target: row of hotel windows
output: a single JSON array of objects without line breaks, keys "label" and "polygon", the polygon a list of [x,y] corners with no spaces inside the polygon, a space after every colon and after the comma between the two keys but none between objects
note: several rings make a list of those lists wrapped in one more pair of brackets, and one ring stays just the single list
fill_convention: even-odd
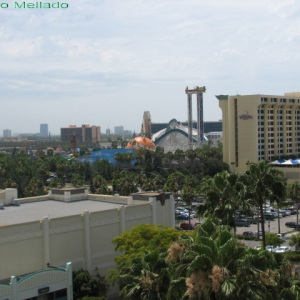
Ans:
[{"label": "row of hotel windows", "polygon": [[[267,148],[269,149],[273,149],[275,148],[274,144],[269,144]],[[285,145],[285,149],[286,148],[292,148],[292,143],[289,143]],[[265,145],[260,145],[259,144],[258,149],[265,149]],[[298,147],[300,146],[300,143],[296,143],[295,146]],[[280,149],[283,149],[284,147],[282,146],[276,148]],[[291,142],[290,140],[289,142]]]},{"label": "row of hotel windows", "polygon": [[[275,153],[277,154],[277,153],[280,154],[289,153],[293,153],[292,149],[286,149],[285,151],[283,150],[279,150]],[[260,156],[264,156],[265,152],[264,150],[260,150],[262,151],[258,151],[258,155]],[[272,150],[268,151],[269,156],[270,155],[273,155],[274,157],[275,152],[273,151],[275,150]]]},{"label": "row of hotel windows", "polygon": [[[280,99],[274,98],[270,98],[271,103],[279,103],[277,102],[284,103],[288,103],[286,102],[294,104],[295,103],[300,103],[300,100],[299,99],[295,100],[297,99],[292,99],[278,98]],[[262,103],[266,103],[268,100],[269,99],[265,97],[261,97],[261,101]]]}]

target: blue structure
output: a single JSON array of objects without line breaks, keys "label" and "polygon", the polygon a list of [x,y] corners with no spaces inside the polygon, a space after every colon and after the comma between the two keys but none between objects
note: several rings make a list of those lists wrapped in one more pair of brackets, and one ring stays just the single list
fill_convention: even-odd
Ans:
[{"label": "blue structure", "polygon": [[[107,149],[99,150],[92,152],[90,157],[88,158],[81,158],[77,160],[80,162],[88,162],[92,164],[96,162],[97,160],[101,160],[105,159],[110,163],[114,165],[117,165],[118,163],[114,158],[117,152],[118,153],[122,153],[122,154],[126,153],[130,153],[135,154],[135,150],[133,149],[121,148],[119,149]],[[136,163],[136,159],[135,158],[132,162],[131,160],[131,165],[133,165]]]}]

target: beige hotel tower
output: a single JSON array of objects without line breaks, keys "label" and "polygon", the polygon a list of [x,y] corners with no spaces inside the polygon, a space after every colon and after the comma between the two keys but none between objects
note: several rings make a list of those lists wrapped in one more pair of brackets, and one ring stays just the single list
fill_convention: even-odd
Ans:
[{"label": "beige hotel tower", "polygon": [[216,96],[219,101],[219,105],[222,110],[223,132],[223,161],[229,164],[231,171],[236,172],[246,172],[248,162],[257,162],[263,159],[269,161],[273,160],[273,156],[285,156],[294,155],[300,158],[300,92],[295,93],[285,93],[284,96],[264,95],[259,94],[253,95],[238,95],[232,96],[222,95]]}]

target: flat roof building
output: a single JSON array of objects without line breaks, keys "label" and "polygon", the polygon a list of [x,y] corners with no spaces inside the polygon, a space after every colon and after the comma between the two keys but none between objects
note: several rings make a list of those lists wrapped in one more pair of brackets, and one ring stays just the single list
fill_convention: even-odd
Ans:
[{"label": "flat roof building", "polygon": [[[148,192],[132,194],[128,197],[106,195],[88,194],[87,188],[61,188],[59,189],[51,189],[49,195],[17,199],[17,189],[7,189],[0,192],[0,242],[1,246],[0,267],[0,299],[25,299],[40,296],[36,299],[48,299],[44,294],[52,293],[71,286],[68,274],[72,273],[70,269],[77,270],[82,268],[91,272],[97,267],[101,276],[107,275],[108,270],[115,268],[114,259],[117,254],[111,240],[133,226],[143,223],[156,225],[161,224],[175,228],[175,203],[171,193]],[[30,275],[33,281],[28,278],[25,285],[21,278],[31,273],[35,276]],[[55,266],[57,272],[49,272],[49,266]],[[9,285],[10,278],[15,278],[13,282]],[[11,291],[12,283],[16,289]],[[113,295],[117,290],[110,290]],[[15,296],[11,296],[11,292],[15,292]],[[69,297],[60,299],[73,299]],[[43,293],[44,298],[39,293]],[[71,266],[68,262],[72,262]]]},{"label": "flat roof building", "polygon": [[223,95],[216,96],[219,101],[219,105],[222,110],[223,132],[223,159],[230,167],[231,171],[236,172],[243,172],[247,170],[247,163],[252,162],[256,163],[261,160],[272,161],[274,157],[293,156],[299,157],[300,153],[300,93],[286,93],[283,95],[264,95],[260,94],[250,95],[237,95],[233,96]]},{"label": "flat roof building", "polygon": [[96,143],[100,142],[101,130],[100,126],[94,126],[96,125],[91,126],[87,124],[83,124],[80,128],[75,125],[69,125],[69,127],[67,127],[61,128],[61,140],[64,141],[71,141],[73,135],[75,134],[77,139],[82,142],[87,142]]},{"label": "flat roof building", "polygon": [[46,137],[48,136],[48,124],[40,124],[40,135]]},{"label": "flat roof building", "polygon": [[3,137],[11,137],[12,135],[12,131],[8,129],[4,129],[6,130],[3,130]]}]

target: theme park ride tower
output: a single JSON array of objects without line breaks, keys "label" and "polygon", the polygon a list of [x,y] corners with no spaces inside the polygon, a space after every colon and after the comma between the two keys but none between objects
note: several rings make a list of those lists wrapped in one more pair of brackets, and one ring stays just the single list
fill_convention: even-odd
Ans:
[{"label": "theme park ride tower", "polygon": [[206,90],[206,86],[200,87],[196,86],[195,88],[190,90],[186,87],[185,91],[187,95],[188,117],[188,135],[189,145],[191,149],[193,147],[192,130],[192,94],[196,94],[197,96],[197,147],[201,147],[203,140],[204,127],[203,114],[203,94]]}]

